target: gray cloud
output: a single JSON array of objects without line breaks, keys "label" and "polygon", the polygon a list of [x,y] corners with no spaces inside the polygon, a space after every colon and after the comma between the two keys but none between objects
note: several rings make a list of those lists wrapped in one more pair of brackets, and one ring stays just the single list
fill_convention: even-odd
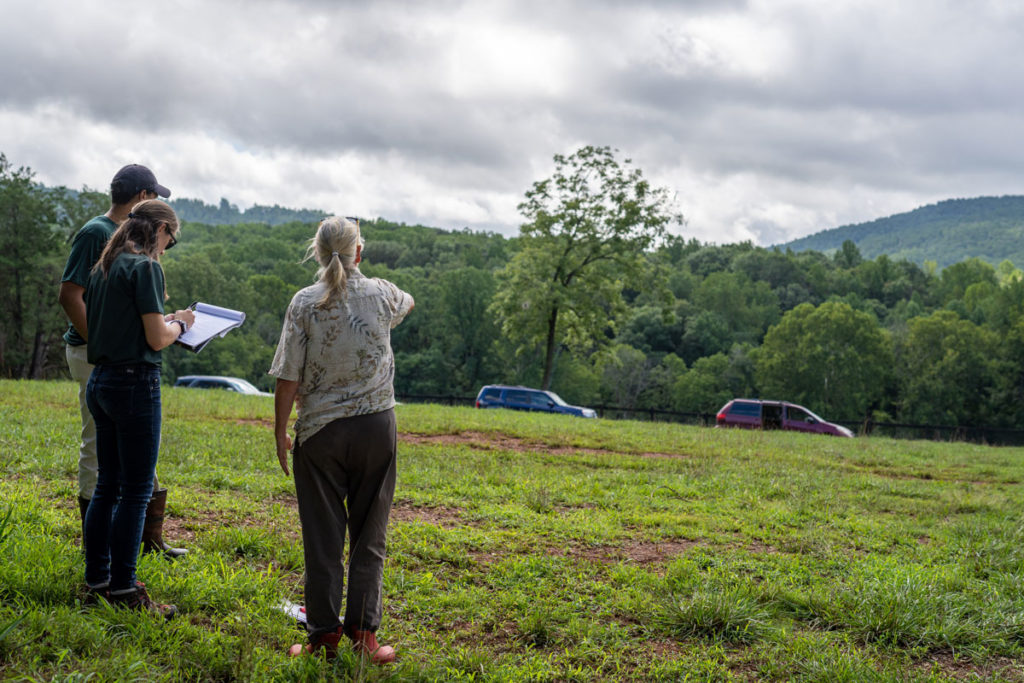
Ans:
[{"label": "gray cloud", "polygon": [[911,208],[947,197],[1016,192],[1020,185],[1021,63],[1014,58],[1024,31],[1024,12],[1009,2],[917,2],[783,0],[740,2],[469,3],[279,1],[171,3],[155,13],[126,2],[65,4],[42,0],[6,6],[0,41],[0,147],[15,164],[29,165],[48,181],[101,188],[119,162],[136,159],[157,165],[179,196],[329,208],[343,205],[359,212],[447,227],[516,230],[516,205],[532,182],[551,172],[551,157],[584,144],[613,145],[653,179],[678,193],[691,235],[719,242],[750,238],[764,243]]}]

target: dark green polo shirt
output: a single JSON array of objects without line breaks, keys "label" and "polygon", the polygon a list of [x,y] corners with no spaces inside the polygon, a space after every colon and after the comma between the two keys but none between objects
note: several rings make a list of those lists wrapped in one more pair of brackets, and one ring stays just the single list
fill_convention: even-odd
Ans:
[{"label": "dark green polo shirt", "polygon": [[88,363],[113,365],[141,363],[161,364],[161,352],[151,349],[146,340],[141,315],[149,313],[164,313],[163,305],[165,288],[162,268],[158,262],[140,254],[122,253],[114,261],[106,278],[101,271],[94,272],[89,279],[85,297],[89,334]]},{"label": "dark green polo shirt", "polygon": [[[116,224],[105,215],[101,215],[90,220],[76,233],[61,281],[71,282],[84,288],[87,287],[92,267],[97,262],[104,247],[116,229]],[[69,325],[67,332],[63,336],[65,342],[72,346],[80,346],[87,343],[73,326]]]}]

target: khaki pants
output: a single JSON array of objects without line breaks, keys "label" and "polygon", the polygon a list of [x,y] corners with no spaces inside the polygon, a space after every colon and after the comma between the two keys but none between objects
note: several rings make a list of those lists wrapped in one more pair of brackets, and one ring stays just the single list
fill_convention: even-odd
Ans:
[{"label": "khaki pants", "polygon": [[343,560],[346,529],[349,533],[348,587],[344,623],[348,627],[376,632],[382,617],[382,583],[386,544],[386,533],[396,480],[396,425],[393,409],[377,413],[335,420],[294,449],[293,466],[304,547],[306,577],[305,602],[309,632],[314,635],[338,628],[345,577]]},{"label": "khaki pants", "polygon": [[[79,498],[91,499],[97,482],[98,468],[95,421],[86,403],[86,391],[88,382],[94,366],[87,361],[87,345],[74,346],[66,345],[66,358],[71,376],[79,385],[78,397],[82,424],[78,463]],[[154,491],[158,490],[159,484],[154,474]]]},{"label": "khaki pants", "polygon": [[94,366],[87,361],[87,345],[76,346],[66,345],[66,357],[71,376],[79,385],[78,394],[82,427],[78,463],[79,498],[91,499],[96,484],[98,469],[96,446],[96,432],[95,421],[86,404],[86,387]]}]

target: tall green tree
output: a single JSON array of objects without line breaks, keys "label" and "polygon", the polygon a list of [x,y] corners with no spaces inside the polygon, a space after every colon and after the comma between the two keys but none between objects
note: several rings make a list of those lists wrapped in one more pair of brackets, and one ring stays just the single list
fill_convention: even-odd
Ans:
[{"label": "tall green tree", "polygon": [[59,365],[60,335],[66,322],[57,302],[57,287],[63,266],[65,230],[58,224],[55,207],[57,198],[64,195],[64,189],[50,190],[33,181],[34,173],[24,166],[15,170],[4,154],[0,153],[0,314],[4,322],[0,327],[0,376],[39,379]]},{"label": "tall green tree", "polygon": [[735,344],[727,354],[719,353],[698,359],[689,371],[677,372],[673,387],[671,404],[675,409],[687,412],[700,412],[709,413],[718,409],[731,399],[758,395],[755,383],[755,347],[749,344]]},{"label": "tall green tree", "polygon": [[891,340],[871,314],[858,311],[845,302],[830,301],[816,308],[810,304],[802,304],[785,314],[779,323],[767,333],[757,356],[757,377],[763,393],[773,398],[782,398],[806,405],[838,420],[864,416],[883,398],[892,361]]},{"label": "tall green tree", "polygon": [[601,376],[601,391],[603,400],[612,405],[632,409],[636,407],[642,394],[650,387],[652,380],[650,375],[651,363],[642,351],[620,343],[604,355],[600,364]]},{"label": "tall green tree", "polygon": [[988,425],[1002,407],[994,398],[1000,395],[1000,386],[1004,384],[1004,377],[1012,375],[1012,368],[1001,361],[999,351],[999,337],[995,332],[960,318],[953,311],[944,310],[909,321],[906,341],[899,346],[901,417],[905,420],[926,424],[949,425]]},{"label": "tall green tree", "polygon": [[654,245],[672,222],[682,222],[666,189],[652,187],[628,159],[620,163],[610,148],[586,146],[569,156],[555,155],[556,170],[550,178],[535,183],[518,208],[527,221],[521,227],[520,250],[499,274],[499,288],[492,308],[505,335],[516,344],[517,354],[542,349],[543,357],[542,387],[550,388],[557,348],[563,346],[575,352],[585,352],[608,343],[617,321],[626,309],[622,294],[624,284],[639,279],[647,263],[642,253]]},{"label": "tall green tree", "polygon": [[485,384],[500,370],[489,356],[497,334],[493,319],[486,311],[493,298],[495,286],[493,273],[472,266],[468,266],[441,273],[438,295],[439,314],[433,324],[433,331],[452,366],[450,387],[461,393],[475,393],[481,384]]}]

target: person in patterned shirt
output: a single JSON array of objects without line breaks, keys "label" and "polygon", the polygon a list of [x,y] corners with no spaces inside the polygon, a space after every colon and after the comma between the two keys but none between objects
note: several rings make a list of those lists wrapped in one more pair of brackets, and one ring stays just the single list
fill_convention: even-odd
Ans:
[{"label": "person in patterned shirt", "polygon": [[[382,665],[395,660],[394,648],[377,644],[376,633],[382,617],[382,589],[387,525],[395,487],[397,439],[394,405],[394,362],[389,333],[414,307],[413,297],[386,280],[364,277],[358,269],[363,245],[357,220],[331,216],[321,222],[306,254],[320,265],[316,283],[296,293],[289,306],[269,374],[277,378],[275,394],[275,434],[277,455],[283,472],[288,475],[288,454],[291,450],[305,558],[305,599],[309,643],[293,645],[289,652],[294,656],[321,650],[334,657],[342,635],[348,636],[356,650]],[[348,584],[343,625],[339,618],[345,577],[343,561],[346,527],[349,534]],[[297,410],[294,450],[287,428],[293,405]]]}]

